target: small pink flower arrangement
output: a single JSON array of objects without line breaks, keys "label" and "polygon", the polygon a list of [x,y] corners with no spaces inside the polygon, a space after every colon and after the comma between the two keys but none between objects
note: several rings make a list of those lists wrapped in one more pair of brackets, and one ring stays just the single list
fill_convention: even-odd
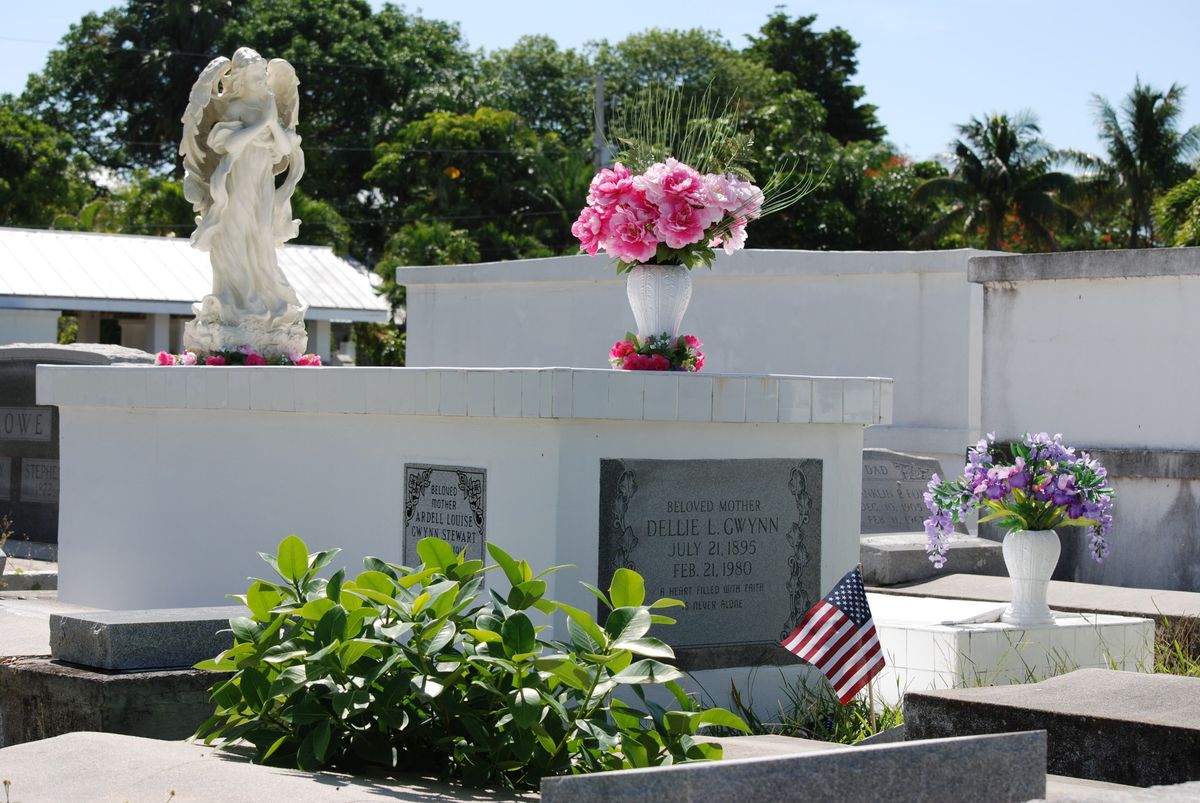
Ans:
[{"label": "small pink flower arrangement", "polygon": [[571,228],[583,251],[593,256],[602,250],[617,259],[618,274],[641,263],[682,264],[690,268],[700,263],[711,267],[714,248],[720,247],[729,255],[742,248],[746,241],[746,225],[763,214],[764,192],[749,181],[730,173],[702,173],[671,157],[635,175],[619,161],[610,169],[604,168],[592,179],[586,205]]},{"label": "small pink flower arrangement", "polygon": [[705,359],[700,349],[704,344],[693,335],[684,335],[674,340],[665,334],[641,339],[632,332],[626,334],[625,339],[617,341],[610,350],[609,361],[614,369],[698,372],[703,367]]},{"label": "small pink flower arrangement", "polygon": [[314,353],[303,354],[295,353],[269,360],[249,346],[244,346],[235,351],[219,352],[202,357],[194,352],[190,351],[174,354],[163,351],[158,352],[155,359],[155,364],[161,366],[231,366],[236,365],[259,366],[265,365],[318,367],[322,365],[320,357]]}]

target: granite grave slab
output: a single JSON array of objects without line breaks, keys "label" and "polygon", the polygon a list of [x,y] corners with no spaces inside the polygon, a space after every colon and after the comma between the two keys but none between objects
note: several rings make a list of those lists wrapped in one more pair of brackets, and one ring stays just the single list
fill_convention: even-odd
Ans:
[{"label": "granite grave slab", "polygon": [[675,648],[679,666],[690,669],[799,662],[776,644],[820,597],[822,466],[820,459],[768,459],[731,460],[601,459],[600,503],[599,584],[605,588],[618,568],[627,567],[644,575],[648,598],[671,597],[685,601],[687,608],[670,612],[679,621],[661,635]]},{"label": "granite grave slab", "polygon": [[900,801],[999,803],[1043,799],[1046,793],[1046,734],[1040,731],[983,737],[907,742],[758,758],[748,758],[542,779],[542,803],[639,803],[692,803],[697,800],[758,802],[832,800],[889,802]]},{"label": "granite grave slab", "polygon": [[200,661],[214,657],[234,643],[229,628],[229,618],[246,616],[247,610],[240,606],[124,611],[98,611],[52,614],[49,620],[51,655],[54,659],[86,667],[114,671],[127,671],[191,667]]},{"label": "granite grave slab", "polygon": [[1083,669],[1031,684],[908,693],[903,704],[908,737],[916,739],[1001,732],[1042,727],[1048,732],[1048,770],[1053,773],[1138,786],[1184,783],[1200,780],[1200,678],[1096,669]]}]

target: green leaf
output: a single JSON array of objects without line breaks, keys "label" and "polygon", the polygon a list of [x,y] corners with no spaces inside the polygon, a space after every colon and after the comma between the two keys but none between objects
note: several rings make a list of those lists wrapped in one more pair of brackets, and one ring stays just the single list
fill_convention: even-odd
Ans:
[{"label": "green leaf", "polygon": [[609,596],[614,606],[619,607],[634,607],[641,606],[645,598],[645,586],[643,578],[638,573],[623,567],[616,570],[609,587]]},{"label": "green leaf", "polygon": [[334,601],[326,597],[322,597],[313,600],[305,604],[299,611],[300,616],[309,621],[320,621],[336,604]]},{"label": "green leaf", "polygon": [[504,621],[501,631],[506,652],[510,656],[534,652],[536,648],[536,634],[533,624],[523,612],[516,612]]},{"label": "green leaf", "polygon": [[522,688],[514,691],[510,694],[508,702],[508,710],[512,715],[514,723],[522,728],[528,729],[540,721],[544,707],[536,690],[529,688]]},{"label": "green leaf", "polygon": [[673,625],[677,623],[677,620],[668,616],[656,614],[652,614],[650,617],[652,624]]},{"label": "green leaf", "polygon": [[417,552],[426,567],[434,567],[438,569],[443,569],[457,562],[457,556],[454,550],[447,542],[435,537],[428,537],[420,540],[417,545]]},{"label": "green leaf", "polygon": [[315,573],[330,564],[334,558],[341,550],[337,548],[328,550],[324,550],[309,556],[308,560],[310,572]]},{"label": "green leaf", "polygon": [[340,602],[341,590],[345,577],[345,568],[336,571],[330,578],[326,586],[326,597],[336,602]]},{"label": "green leaf", "polygon": [[303,578],[308,570],[308,550],[304,542],[295,535],[290,535],[279,544],[276,558],[280,574],[289,581],[296,582]]},{"label": "green leaf", "polygon": [[677,599],[664,597],[657,600],[649,606],[652,609],[658,609],[670,607],[682,607],[686,608],[686,604],[684,601]]},{"label": "green leaf", "polygon": [[535,580],[530,580],[518,584],[512,587],[507,599],[509,607],[518,610],[522,610],[531,606],[543,596],[547,587],[545,581]]},{"label": "green leaf", "polygon": [[293,666],[286,669],[272,681],[269,697],[286,697],[303,687],[307,679],[305,673],[304,666]]},{"label": "green leaf", "polygon": [[309,732],[301,743],[297,756],[297,764],[300,769],[310,771],[320,768],[323,764],[330,740],[330,722],[326,720],[319,723]]},{"label": "green leaf", "polygon": [[238,684],[247,705],[255,711],[260,711],[265,707],[270,686],[270,682],[264,673],[250,667],[241,670]]},{"label": "green leaf", "polygon": [[524,581],[518,563],[502,549],[489,541],[486,545],[487,550],[500,567],[511,585],[518,585]]},{"label": "green leaf", "polygon": [[236,639],[241,642],[255,643],[261,629],[261,625],[250,618],[238,617],[234,617],[229,620],[231,629]]},{"label": "green leaf", "polygon": [[361,658],[374,648],[380,646],[378,642],[373,641],[355,639],[342,645],[340,652],[340,657],[343,669],[348,669]]},{"label": "green leaf", "polygon": [[468,628],[463,631],[473,637],[478,641],[485,642],[502,642],[503,640],[500,634],[491,631],[474,628]]},{"label": "green leaf", "polygon": [[246,595],[246,604],[255,618],[261,621],[270,621],[270,611],[282,602],[283,597],[274,586],[256,580],[249,588]]},{"label": "green leaf", "polygon": [[582,610],[563,603],[557,603],[557,607],[564,612],[575,625],[583,630],[586,634],[597,646],[596,652],[608,643],[608,639],[590,614]]},{"label": "green leaf", "polygon": [[328,644],[338,642],[345,638],[348,618],[346,610],[339,605],[334,605],[322,617],[318,623],[314,634],[316,641],[322,644]]},{"label": "green leaf", "polygon": [[653,658],[664,658],[673,659],[675,655],[672,648],[664,642],[654,637],[645,637],[637,639],[625,639],[616,641],[611,645],[612,649],[624,649],[638,655]]},{"label": "green leaf", "polygon": [[430,628],[437,627],[433,631],[429,641],[426,646],[427,654],[437,653],[453,641],[457,633],[457,629],[452,621],[445,621],[438,626],[436,621]]},{"label": "green leaf", "polygon": [[693,733],[701,727],[715,726],[733,729],[746,733],[750,733],[752,729],[739,717],[724,708],[711,708],[697,713],[692,721]]},{"label": "green leaf", "polygon": [[290,738],[290,734],[284,734],[277,739],[265,752],[258,761],[259,763],[265,764],[276,751]]},{"label": "green leaf", "polygon": [[601,644],[595,641],[588,631],[573,619],[568,618],[567,623],[567,629],[572,645],[577,651],[587,653],[599,653],[603,648]]},{"label": "green leaf", "polygon": [[605,631],[616,641],[642,638],[648,631],[652,625],[651,615],[648,609],[643,607],[617,607],[609,615],[604,626]]},{"label": "green leaf", "polygon": [[685,753],[686,757],[691,760],[721,760],[723,757],[723,748],[720,744],[700,742],[696,742],[688,746]]},{"label": "green leaf", "polygon": [[653,659],[644,659],[631,664],[612,678],[615,682],[627,684],[655,684],[677,679],[684,677],[682,673],[673,667]]},{"label": "green leaf", "polygon": [[535,666],[542,671],[547,671],[570,687],[583,691],[590,689],[594,676],[593,671],[577,664],[572,658],[565,656],[554,657],[535,660]]},{"label": "green leaf", "polygon": [[354,580],[354,586],[373,590],[390,596],[393,595],[396,589],[396,584],[390,576],[382,572],[375,570],[367,570],[359,574]]},{"label": "green leaf", "polygon": [[607,608],[611,608],[615,607],[601,590],[595,586],[583,581],[579,583],[602,602]]}]

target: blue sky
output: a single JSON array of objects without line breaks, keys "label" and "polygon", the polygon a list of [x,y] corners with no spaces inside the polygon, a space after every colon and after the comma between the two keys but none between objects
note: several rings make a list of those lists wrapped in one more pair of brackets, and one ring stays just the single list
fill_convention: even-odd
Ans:
[{"label": "blue sky", "polygon": [[[1095,151],[1099,148],[1089,98],[1097,92],[1116,104],[1132,87],[1136,77],[1161,89],[1175,82],[1189,87],[1183,118],[1184,125],[1200,124],[1200,61],[1196,57],[1195,33],[1200,22],[1200,4],[1193,0],[1143,0],[1140,4],[1110,0],[1010,0],[1000,3],[971,0],[825,0],[781,4],[774,0],[690,0],[686,4],[622,0],[594,4],[562,2],[496,2],[492,0],[444,0],[406,7],[425,16],[458,21],[470,46],[489,50],[507,46],[525,33],[548,34],[563,46],[580,47],[593,38],[616,40],[649,27],[716,29],[739,48],[779,4],[791,15],[818,14],[817,29],[842,26],[860,43],[858,82],[867,88],[867,101],[875,104],[893,142],[918,159],[940,153],[955,135],[954,125],[992,111],[1032,110],[1038,115],[1044,135],[1055,146]],[[4,0],[5,24],[0,30],[0,92],[19,92],[28,73],[40,70],[51,47],[84,12],[112,7],[118,0]]]}]

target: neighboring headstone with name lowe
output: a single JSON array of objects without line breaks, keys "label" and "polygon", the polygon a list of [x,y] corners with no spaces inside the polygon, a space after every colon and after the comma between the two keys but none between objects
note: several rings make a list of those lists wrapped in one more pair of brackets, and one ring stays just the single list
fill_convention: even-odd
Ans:
[{"label": "neighboring headstone with name lowe", "polygon": [[153,363],[153,356],[145,352],[118,346],[91,344],[64,346],[53,344],[13,344],[0,347],[0,515],[11,518],[13,535],[4,548],[9,555],[48,559],[56,557],[58,525],[59,472],[58,412],[56,407],[36,405],[36,364],[74,365],[104,365],[116,363]]}]

